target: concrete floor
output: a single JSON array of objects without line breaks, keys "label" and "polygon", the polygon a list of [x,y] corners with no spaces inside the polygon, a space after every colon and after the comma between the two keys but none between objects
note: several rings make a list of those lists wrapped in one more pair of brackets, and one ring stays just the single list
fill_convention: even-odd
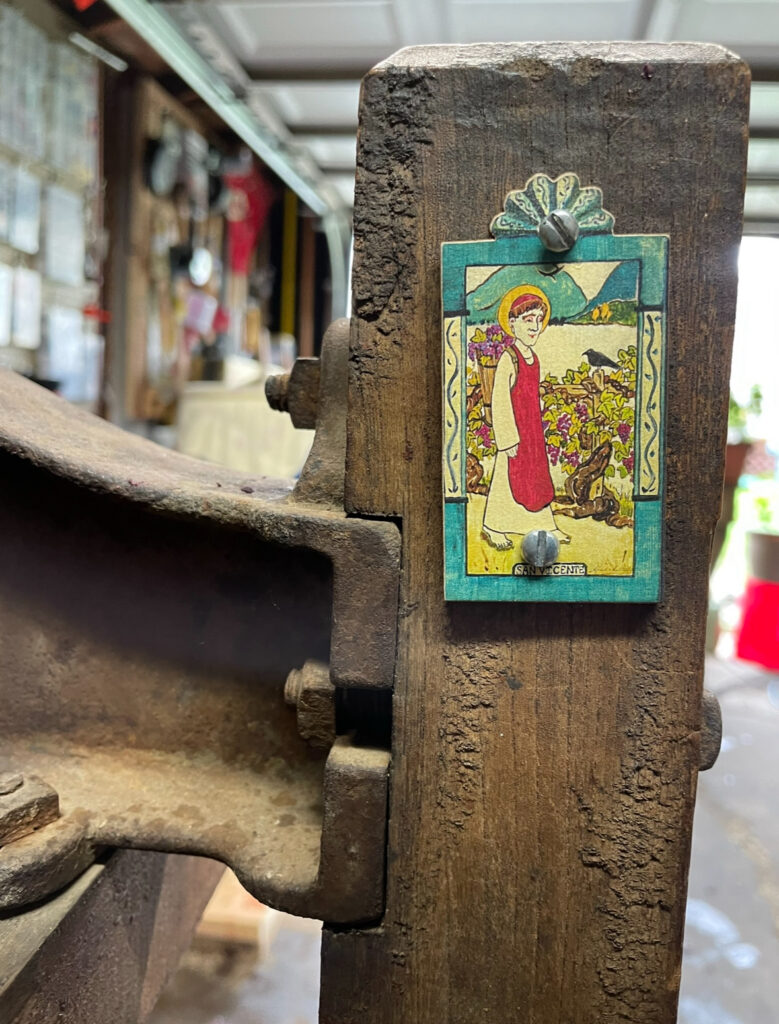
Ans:
[{"label": "concrete floor", "polygon": [[[779,680],[743,663],[710,662],[705,685],[719,696],[723,714],[723,746],[715,767],[700,776],[695,822],[678,1024],[775,1024],[779,1019],[779,723]],[[255,955],[238,947],[198,943],[188,952],[150,1019],[150,1024],[317,1024],[319,930],[315,923],[285,918],[275,935],[269,957],[258,964]]]},{"label": "concrete floor", "polygon": [[779,678],[740,662],[709,662],[705,685],[718,695],[723,713],[723,744],[716,766],[700,776],[695,816],[678,1024],[774,1024],[779,1018]]},{"label": "concrete floor", "polygon": [[258,961],[257,951],[250,947],[197,938],[160,998],[147,1024],[318,1024],[320,923],[281,915],[281,919],[269,952]]}]

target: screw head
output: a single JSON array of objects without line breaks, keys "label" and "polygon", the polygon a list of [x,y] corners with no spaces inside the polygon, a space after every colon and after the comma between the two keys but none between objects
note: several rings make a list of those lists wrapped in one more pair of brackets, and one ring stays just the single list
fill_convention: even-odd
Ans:
[{"label": "screw head", "polygon": [[533,567],[541,569],[553,564],[557,559],[559,552],[559,542],[551,532],[543,530],[534,530],[525,535],[521,544],[521,550],[526,562]]},{"label": "screw head", "polygon": [[573,215],[565,209],[558,209],[551,212],[538,226],[538,234],[545,247],[552,252],[563,252],[571,249],[578,238],[580,231],[578,223]]},{"label": "screw head", "polygon": [[0,796],[8,795],[19,789],[23,785],[24,777],[21,772],[3,771],[0,774]]}]

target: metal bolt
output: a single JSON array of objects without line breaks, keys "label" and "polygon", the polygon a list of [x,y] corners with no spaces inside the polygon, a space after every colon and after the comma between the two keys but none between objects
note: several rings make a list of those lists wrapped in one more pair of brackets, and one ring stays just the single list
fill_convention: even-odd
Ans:
[{"label": "metal bolt", "polygon": [[579,235],[580,229],[577,221],[571,213],[563,209],[558,209],[551,212],[538,226],[538,234],[545,247],[552,252],[563,252],[571,249]]},{"label": "metal bolt", "polygon": [[37,776],[9,770],[0,771],[0,848],[5,846],[35,831],[56,820],[59,816],[59,802],[58,795],[54,789]]},{"label": "metal bolt", "polygon": [[722,735],[722,720],[721,711],[718,699],[711,691],[704,690],[702,696],[702,710],[699,767],[701,771],[711,768],[715,763],[721,747]]},{"label": "metal bolt", "polygon": [[559,543],[552,533],[544,530],[533,530],[523,538],[521,546],[522,553],[527,563],[536,568],[543,568],[552,564],[556,561],[559,553]]},{"label": "metal bolt", "polygon": [[329,666],[314,660],[309,660],[299,669],[294,669],[288,674],[284,689],[285,703],[296,708],[298,731],[301,737],[314,747],[322,749],[330,749],[335,739],[335,688],[330,679]]},{"label": "metal bolt", "polygon": [[24,777],[20,772],[5,771],[0,773],[0,796],[11,794],[20,788],[24,782]]},{"label": "metal bolt", "polygon": [[284,698],[287,705],[293,707],[297,706],[298,702],[303,691],[305,681],[304,676],[303,669],[292,669],[289,673],[286,680],[284,688]]},{"label": "metal bolt", "polygon": [[270,407],[275,410],[285,412],[289,411],[288,397],[290,380],[290,373],[281,374],[268,376],[265,381],[265,391],[266,399]]}]

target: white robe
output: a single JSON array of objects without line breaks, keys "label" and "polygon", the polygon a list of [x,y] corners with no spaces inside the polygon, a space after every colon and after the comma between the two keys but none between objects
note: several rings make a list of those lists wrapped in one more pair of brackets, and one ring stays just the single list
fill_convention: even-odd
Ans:
[{"label": "white robe", "polygon": [[514,416],[511,398],[511,392],[516,380],[516,373],[512,357],[507,349],[500,357],[496,370],[492,399],[493,432],[498,450],[484,514],[484,526],[488,529],[500,533],[524,534],[534,530],[554,531],[557,527],[549,505],[533,513],[515,501],[510,488],[508,466],[508,450],[521,443]]}]

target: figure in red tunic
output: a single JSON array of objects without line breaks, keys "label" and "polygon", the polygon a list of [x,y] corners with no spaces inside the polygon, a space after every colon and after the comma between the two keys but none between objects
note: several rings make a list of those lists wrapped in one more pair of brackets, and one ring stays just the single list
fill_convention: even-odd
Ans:
[{"label": "figure in red tunic", "polygon": [[484,514],[483,537],[495,548],[506,551],[516,543],[509,535],[521,535],[540,529],[554,533],[560,543],[567,543],[571,539],[558,528],[551,508],[554,492],[547,455],[539,391],[540,365],[534,349],[537,339],[546,327],[550,312],[549,301],[540,289],[523,285],[504,296],[498,315],[499,322],[515,341],[502,354],[497,365],[492,397],[493,428],[497,451],[494,470]]}]

